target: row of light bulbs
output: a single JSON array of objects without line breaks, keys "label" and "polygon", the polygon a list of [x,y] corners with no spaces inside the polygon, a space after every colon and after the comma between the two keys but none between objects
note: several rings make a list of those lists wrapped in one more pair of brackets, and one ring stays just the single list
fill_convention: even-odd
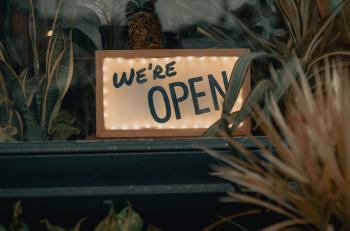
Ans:
[{"label": "row of light bulbs", "polygon": [[192,127],[186,125],[182,125],[178,127],[162,125],[157,125],[153,126],[150,124],[145,125],[141,126],[136,124],[132,126],[123,125],[121,126],[109,126],[109,129],[114,130],[131,130],[150,129],[189,129],[187,128],[195,129],[204,128],[208,128],[212,125],[208,124],[206,126],[202,126],[199,124],[195,124],[191,126]]},{"label": "row of light bulbs", "polygon": [[[156,62],[162,59],[167,62],[173,60],[177,61],[178,62],[185,60],[186,61],[194,61],[196,57],[197,59],[201,61],[219,61],[217,60],[224,61],[228,61],[233,60],[231,59],[236,57],[220,56],[200,56],[202,57],[188,56],[184,57],[180,56],[176,56],[176,57],[169,58],[171,57],[159,58],[150,58],[151,61]],[[112,63],[114,59],[117,63],[129,62],[127,63],[132,64],[136,63],[135,59],[140,59],[139,62],[143,64],[145,64],[147,63],[149,59],[143,58],[125,58],[119,57],[115,59],[113,58],[105,58],[105,62],[108,63]]]},{"label": "row of light bulbs", "polygon": [[[202,126],[199,124],[195,124],[191,126],[189,126],[185,125],[185,124],[178,127],[161,125],[152,126],[151,124],[148,124],[144,126],[140,126],[136,124],[132,126],[123,125],[121,126],[109,126],[109,129],[112,130],[132,130],[151,129],[193,129],[208,128],[212,125],[210,124],[208,124],[204,126]],[[241,127],[243,126],[243,123],[242,123],[238,126]]]}]

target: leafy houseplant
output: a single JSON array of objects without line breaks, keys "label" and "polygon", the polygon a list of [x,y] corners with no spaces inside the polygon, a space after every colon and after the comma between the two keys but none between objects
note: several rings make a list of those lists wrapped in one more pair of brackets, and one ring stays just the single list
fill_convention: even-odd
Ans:
[{"label": "leafy houseplant", "polygon": [[32,53],[32,65],[23,68],[21,72],[17,73],[16,70],[20,69],[21,65],[12,60],[11,53],[8,52],[12,47],[6,47],[0,42],[0,124],[3,133],[7,134],[7,139],[0,138],[3,142],[16,133],[16,139],[32,141],[36,140],[59,139],[68,139],[71,135],[80,133],[80,129],[73,127],[75,118],[67,112],[61,111],[62,101],[67,92],[73,77],[73,69],[74,65],[72,37],[71,32],[69,35],[55,28],[62,1],[60,1],[54,20],[52,28],[53,36],[49,38],[45,58],[44,60],[40,60],[39,53],[37,46],[37,35],[34,10],[33,5],[31,0],[29,0],[30,5],[29,24],[29,30]]},{"label": "leafy houseplant", "polygon": [[257,205],[281,215],[285,219],[263,230],[280,230],[292,226],[301,230],[350,230],[350,148],[349,144],[350,134],[350,76],[349,68],[340,63],[326,59],[324,68],[314,70],[315,88],[310,85],[301,65],[297,61],[292,65],[284,68],[297,68],[297,74],[300,80],[299,85],[291,71],[286,77],[291,81],[292,97],[287,106],[287,115],[284,117],[275,99],[271,97],[267,104],[272,117],[272,121],[259,109],[255,110],[255,118],[260,121],[262,129],[276,151],[271,151],[254,137],[249,137],[259,148],[262,154],[260,157],[248,150],[239,143],[229,137],[226,138],[237,150],[244,154],[244,158],[238,158],[233,155],[224,155],[208,150],[211,155],[222,160],[226,165],[214,167],[214,175],[218,176],[241,186],[241,191],[227,193],[230,197],[224,198],[225,202],[241,202]]},{"label": "leafy houseplant", "polygon": [[[259,0],[246,1],[258,12],[258,17],[257,21],[260,27],[264,28],[265,33],[258,34],[248,28],[247,25],[236,16],[234,12],[226,11],[225,16],[222,23],[218,25],[210,25],[202,26],[198,29],[204,34],[229,46],[235,46],[234,33],[238,32],[243,35],[243,39],[253,52],[244,56],[239,59],[231,76],[231,80],[224,102],[221,120],[217,121],[212,127],[207,130],[206,135],[213,136],[223,129],[229,134],[232,134],[239,124],[248,116],[254,105],[259,104],[263,104],[265,96],[269,94],[273,96],[276,100],[280,100],[284,95],[290,84],[290,79],[283,77],[288,74],[285,69],[279,67],[290,64],[295,57],[301,61],[301,65],[309,77],[313,74],[313,68],[320,64],[324,57],[341,56],[349,56],[350,52],[344,44],[348,41],[343,39],[342,34],[335,25],[341,14],[350,7],[349,0],[340,1],[339,4],[329,8],[329,14],[322,16],[319,9],[315,1],[280,0],[266,1],[270,8],[276,11],[281,18],[282,22],[282,29],[274,29],[271,23],[269,25],[268,20],[263,13],[264,8]],[[255,86],[239,111],[231,113],[233,106],[236,101],[248,69],[253,62],[252,71],[252,76],[256,82]],[[270,79],[270,70],[273,66],[277,74],[278,78],[274,79]],[[289,70],[296,75],[295,68]],[[320,0],[316,2],[328,2],[325,0]],[[267,113],[267,109],[262,109]]]}]

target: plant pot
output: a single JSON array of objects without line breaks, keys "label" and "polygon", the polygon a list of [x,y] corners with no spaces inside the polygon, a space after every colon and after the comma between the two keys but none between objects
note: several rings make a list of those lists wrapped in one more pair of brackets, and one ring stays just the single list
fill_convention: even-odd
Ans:
[{"label": "plant pot", "polygon": [[118,50],[122,50],[127,48],[127,26],[123,26],[117,25],[119,26],[107,25],[103,25],[99,27],[99,30],[101,34],[102,44],[103,49],[106,50],[111,50],[115,49]]}]

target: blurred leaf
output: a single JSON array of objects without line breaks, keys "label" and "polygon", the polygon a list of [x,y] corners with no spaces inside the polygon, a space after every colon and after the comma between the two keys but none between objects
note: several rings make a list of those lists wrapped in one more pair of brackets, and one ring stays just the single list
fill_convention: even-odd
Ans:
[{"label": "blurred leaf", "polygon": [[316,0],[317,5],[322,16],[322,17],[326,17],[330,15],[343,0]]},{"label": "blurred leaf", "polygon": [[[202,135],[202,136],[207,137],[216,137],[221,136],[220,133],[221,132],[225,130],[225,126],[222,122],[223,118],[222,118],[218,120],[208,128],[205,131]],[[229,113],[231,114],[227,117],[234,119],[236,115],[239,112],[235,111],[237,112]]]},{"label": "blurred leaf", "polygon": [[24,132],[24,127],[22,119],[18,112],[16,110],[12,111],[14,112],[14,119],[13,117],[11,125],[16,127],[18,131],[18,137],[17,137],[19,140],[23,140]]},{"label": "blurred leaf", "polygon": [[80,219],[76,225],[70,230],[72,231],[80,231],[81,227],[81,224],[87,219],[83,218],[81,219]]},{"label": "blurred leaf", "polygon": [[276,53],[275,48],[276,48],[275,44],[274,44],[253,31],[247,26],[236,16],[230,12],[226,12],[226,18],[227,22],[226,23],[231,26],[230,30],[237,30],[244,35],[245,35],[245,40],[250,41],[251,47],[251,49],[256,50],[263,50],[268,51],[272,53]]},{"label": "blurred leaf", "polygon": [[228,9],[231,10],[236,10],[240,8],[245,4],[250,4],[248,5],[256,6],[258,4],[257,0],[235,0],[233,1],[229,1],[228,4]]},{"label": "blurred leaf", "polygon": [[82,219],[71,229],[66,229],[59,226],[54,225],[49,222],[49,220],[45,220],[39,222],[45,224],[48,231],[79,231],[80,229],[81,224],[87,219],[84,218]]},{"label": "blurred leaf", "polygon": [[7,37],[5,40],[5,42],[7,53],[9,56],[11,60],[12,60],[17,64],[21,64],[23,59],[23,56],[19,56],[14,46],[13,45],[13,44],[9,38]]},{"label": "blurred leaf", "polygon": [[270,80],[265,79],[258,82],[247,98],[244,102],[241,108],[235,115],[231,117],[232,121],[229,121],[231,125],[230,128],[230,133],[234,132],[235,129],[247,118],[254,108],[264,102],[265,98],[268,94],[271,89],[275,86],[273,82]]},{"label": "blurred leaf", "polygon": [[29,79],[27,78],[24,79],[24,89],[27,103],[28,107],[31,106],[35,93],[38,91],[42,81],[39,79],[34,77]]},{"label": "blurred leaf", "polygon": [[142,231],[143,223],[143,221],[140,215],[135,211],[133,209],[131,205],[128,205],[128,206],[118,213],[117,216],[118,224],[117,222],[118,228],[118,230],[133,231]]},{"label": "blurred leaf", "polygon": [[94,230],[95,231],[119,231],[117,225],[117,214],[115,213],[113,204],[112,204],[107,217],[102,220],[97,226]]},{"label": "blurred leaf", "polygon": [[14,205],[13,210],[14,210],[12,223],[10,225],[10,231],[30,231],[28,227],[23,221],[21,218],[23,213],[23,212],[20,200]]},{"label": "blurred leaf", "polygon": [[297,4],[295,0],[277,0],[277,4],[280,10],[285,23],[288,28],[290,34],[293,39],[294,43],[296,44],[301,40],[302,36],[301,26],[302,24],[300,21],[299,8],[298,10]]},{"label": "blurred leaf", "polygon": [[344,0],[341,4],[337,6],[335,10],[332,13],[324,22],[318,30],[305,52],[305,57],[300,57],[301,60],[302,58],[303,64],[310,62],[311,58],[313,55],[315,51],[317,51],[318,46],[323,38],[324,40],[324,34],[325,32],[334,21],[337,16],[342,12],[343,12],[344,8],[349,4],[350,0]]},{"label": "blurred leaf", "polygon": [[143,222],[142,219],[139,214],[132,209],[131,205],[129,205],[123,209],[117,214],[115,213],[113,204],[112,204],[107,217],[102,220],[94,230],[95,231],[142,231]]},{"label": "blurred leaf", "polygon": [[69,113],[65,111],[61,111],[53,121],[52,130],[49,131],[50,135],[51,133],[54,140],[65,140],[72,136],[72,135],[76,135],[80,133],[80,129],[73,126],[74,122],[75,122],[76,118]]},{"label": "blurred leaf", "polygon": [[76,118],[74,116],[69,113],[65,111],[60,111],[58,115],[56,117],[53,122],[53,125],[58,124],[74,125],[72,124],[75,122]]},{"label": "blurred leaf", "polygon": [[86,35],[93,43],[95,45],[95,49],[100,50],[102,49],[102,44],[101,35],[99,29],[98,29],[101,24],[97,16],[91,9],[84,7],[80,7],[78,8],[74,8],[64,9],[64,17],[61,18],[58,23],[58,28],[63,29],[75,29],[80,31]]},{"label": "blurred leaf", "polygon": [[57,124],[53,129],[53,134],[52,138],[55,140],[66,140],[73,135],[76,135],[80,133],[80,128],[78,128],[65,124]]},{"label": "blurred leaf", "polygon": [[0,127],[0,142],[11,142],[16,140],[13,138],[17,133],[17,128],[13,127],[3,127],[5,128]]},{"label": "blurred leaf", "polygon": [[41,221],[40,223],[44,223],[45,224],[48,231],[70,231],[67,229],[65,229],[61,227],[53,225],[47,220],[43,220],[45,221]]},{"label": "blurred leaf", "polygon": [[33,62],[35,77],[38,78],[39,78],[39,74],[40,70],[38,53],[37,44],[37,36],[36,34],[37,32],[35,20],[34,8],[33,5],[32,0],[29,0],[30,5],[29,24],[29,33],[32,47],[33,57]]},{"label": "blurred leaf", "polygon": [[0,60],[4,61],[5,59],[5,49],[1,41],[0,42]]},{"label": "blurred leaf", "polygon": [[5,226],[0,225],[0,231],[8,231],[3,227]]},{"label": "blurred leaf", "polygon": [[112,5],[114,5],[111,1],[105,0],[97,0],[93,2],[81,5],[89,9],[93,12],[94,12],[97,17],[98,17],[100,21],[100,25],[106,25],[110,24],[111,20],[112,9],[113,9]]}]

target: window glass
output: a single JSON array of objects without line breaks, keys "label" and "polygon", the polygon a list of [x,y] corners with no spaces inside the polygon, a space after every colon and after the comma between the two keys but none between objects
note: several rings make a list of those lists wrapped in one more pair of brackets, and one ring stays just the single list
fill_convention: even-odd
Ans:
[{"label": "window glass", "polygon": [[[264,51],[285,59],[292,53],[297,55],[299,59],[311,63],[329,52],[344,50],[344,46],[348,46],[348,24],[342,22],[346,21],[346,12],[335,11],[336,5],[325,8],[307,1],[303,2],[295,1],[295,15],[286,10],[289,6],[285,1],[259,0],[49,0],[0,0],[0,141],[34,141],[95,139],[96,130],[95,79],[95,50],[104,50],[218,48],[248,48],[254,51]],[[269,70],[270,64],[280,67],[268,59],[263,59],[262,64],[253,67],[252,85],[263,78],[270,78]],[[315,48],[311,45],[321,28],[328,37],[316,43]],[[322,27],[323,23],[327,23],[326,19],[333,11],[340,13],[330,25]],[[339,31],[333,39],[329,39],[335,31]]]}]

